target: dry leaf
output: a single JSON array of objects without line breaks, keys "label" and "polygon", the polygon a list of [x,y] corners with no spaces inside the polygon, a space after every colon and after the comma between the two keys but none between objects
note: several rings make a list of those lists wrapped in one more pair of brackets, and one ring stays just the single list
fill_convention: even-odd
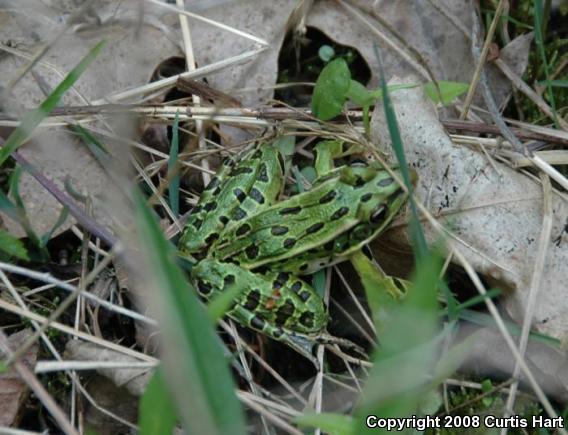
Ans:
[{"label": "dry leaf", "polygon": [[[75,85],[76,92],[72,90],[65,95],[62,105],[80,105],[118,91],[147,83],[160,59],[181,53],[171,41],[168,28],[158,21],[155,8],[144,7],[144,15],[139,15],[140,2],[128,1],[117,3],[113,1],[101,1],[74,20],[74,31],[68,31],[57,40],[37,65],[13,88],[10,99],[4,98],[2,103],[5,114],[17,119],[26,110],[38,106],[49,91],[53,89],[93,46],[103,38],[107,41],[106,47]],[[80,140],[64,129],[51,128],[35,132],[33,143],[26,144],[21,150],[22,154],[63,190],[66,176],[76,191],[88,193],[95,203],[95,217],[107,225],[112,221],[97,204],[112,186],[108,177]],[[10,42],[11,52],[1,51],[0,62],[0,89],[18,76],[18,70],[30,61],[15,55],[14,51],[32,56],[64,29],[63,24],[69,15],[68,3],[50,2],[49,6],[41,0],[25,1],[4,1],[0,7],[0,41]],[[38,234],[44,234],[54,226],[62,207],[43,187],[30,176],[24,173],[21,180],[20,191],[33,227]],[[25,235],[19,225],[4,217],[5,226],[13,234],[19,236]],[[109,121],[113,127],[123,127],[129,120],[120,119]],[[75,221],[70,217],[56,234],[70,227]]]},{"label": "dry leaf", "polygon": [[[112,351],[90,343],[82,342],[75,340],[68,340],[66,347],[66,359],[82,361],[92,361],[133,362],[140,362],[138,360],[115,351]],[[133,396],[140,396],[153,373],[153,369],[123,368],[125,369],[109,369],[101,368],[96,371],[109,379],[117,386],[126,388]]]},{"label": "dry leaf", "polygon": [[[475,373],[477,377],[489,376],[493,377],[498,376],[504,379],[512,376],[515,368],[515,359],[499,331],[488,328],[479,328],[464,324],[460,329],[458,341],[474,333],[473,340],[468,340],[467,358],[462,368]],[[550,396],[563,403],[568,399],[568,361],[565,353],[535,341],[528,342],[525,360],[540,387]]]},{"label": "dry leaf", "polygon": [[[450,246],[455,246],[466,255],[473,266],[495,286],[511,291],[506,298],[506,308],[515,321],[522,323],[536,256],[543,215],[543,196],[540,184],[527,176],[497,162],[490,162],[484,154],[465,147],[454,145],[440,124],[434,107],[418,88],[396,92],[391,95],[409,163],[417,169],[419,177],[416,193],[434,216],[459,239],[448,239]],[[564,232],[568,214],[567,204],[557,195],[553,196],[553,227],[533,323],[535,330],[559,338],[564,345],[568,345],[568,300],[565,293],[568,276],[568,240]],[[389,136],[381,105],[376,107],[372,123],[374,141],[381,144],[383,150],[391,152]],[[432,242],[439,237],[426,225],[427,238]],[[405,80],[392,80],[391,83],[412,82],[412,77]]]},{"label": "dry leaf", "polygon": [[[400,2],[378,1],[372,2],[358,1],[360,9],[346,1],[328,2],[316,2],[307,19],[307,25],[317,28],[338,43],[356,48],[361,54],[369,66],[372,74],[369,87],[378,87],[378,78],[381,72],[373,46],[377,43],[381,53],[383,70],[387,79],[394,76],[419,76],[418,82],[437,80],[448,80],[464,82],[470,82],[475,66],[471,53],[470,43],[472,2],[451,0],[436,2]],[[501,58],[506,61],[517,74],[522,75],[526,67],[532,34],[527,34],[518,38],[502,49]],[[502,104],[511,93],[510,81],[490,66],[490,79],[497,104]],[[398,39],[390,29],[396,32]]]},{"label": "dry leaf", "polygon": [[[4,373],[0,373],[0,426],[10,427],[11,426],[17,426],[22,406],[25,402],[29,393],[29,388],[20,378],[18,374],[13,369]],[[8,340],[10,348],[14,350],[20,347],[33,332],[29,329],[25,329],[9,336]],[[36,362],[38,349],[38,345],[34,345],[25,353],[20,361],[29,368],[32,369]],[[0,351],[0,358],[4,357]]]}]

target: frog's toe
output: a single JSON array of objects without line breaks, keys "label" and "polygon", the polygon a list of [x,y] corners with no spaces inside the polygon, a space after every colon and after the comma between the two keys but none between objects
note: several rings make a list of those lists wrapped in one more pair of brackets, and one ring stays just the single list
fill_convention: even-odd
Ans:
[{"label": "frog's toe", "polygon": [[317,342],[320,344],[327,344],[331,345],[335,344],[340,346],[341,348],[349,350],[355,352],[366,359],[368,359],[368,355],[366,353],[363,348],[358,345],[347,339],[342,338],[334,336],[328,333],[322,333],[317,338]]}]

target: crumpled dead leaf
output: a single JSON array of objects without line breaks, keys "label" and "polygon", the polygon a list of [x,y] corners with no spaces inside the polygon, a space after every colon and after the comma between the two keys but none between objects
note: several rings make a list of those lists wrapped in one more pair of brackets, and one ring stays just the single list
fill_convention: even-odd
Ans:
[{"label": "crumpled dead leaf", "polygon": [[[478,377],[499,375],[504,379],[513,375],[515,367],[515,359],[499,331],[489,328],[478,328],[466,324],[461,326],[458,341],[473,334],[472,339],[468,340],[467,357],[462,369],[473,371]],[[525,356],[525,360],[532,373],[536,378],[539,385],[546,393],[560,402],[568,401],[568,361],[566,357],[566,353],[536,341],[529,341]]]},{"label": "crumpled dead leaf", "polygon": [[[118,352],[112,351],[90,343],[73,340],[69,340],[66,345],[66,359],[82,361],[92,361],[133,362],[140,362],[138,360]],[[125,387],[133,396],[140,396],[143,392],[146,385],[149,381],[154,371],[153,369],[140,369],[136,368],[128,369],[111,369],[99,368],[97,372],[112,381],[118,387]]]},{"label": "crumpled dead leaf", "polygon": [[[522,323],[524,317],[542,223],[543,195],[541,186],[531,178],[495,161],[489,162],[485,155],[463,146],[454,145],[439,122],[436,110],[419,88],[392,92],[392,98],[408,162],[418,170],[419,178],[415,193],[436,218],[458,238],[448,240],[448,248],[455,246],[466,256],[475,269],[490,281],[492,285],[511,291],[505,297],[507,311],[516,322]],[[568,345],[568,299],[565,294],[568,280],[568,242],[564,230],[568,217],[568,205],[556,193],[553,197],[553,228],[532,326],[539,332],[558,338],[564,346]],[[391,153],[390,138],[381,106],[376,106],[372,122],[373,139],[386,152]],[[425,224],[426,236],[432,242],[440,237]],[[413,78],[391,80],[391,83],[408,83]]]},{"label": "crumpled dead leaf", "polygon": [[[14,369],[12,369],[4,373],[0,373],[0,426],[9,427],[18,425],[21,409],[27,398],[30,390],[26,383],[24,383]],[[31,336],[32,332],[30,329],[24,329],[8,337],[8,342],[11,349],[17,349]],[[38,349],[38,345],[34,345],[25,353],[20,361],[29,368],[32,369],[36,362]],[[0,351],[0,358],[2,356]]]},{"label": "crumpled dead leaf", "polygon": [[[448,0],[437,2],[400,2],[395,4],[388,1],[341,1],[334,2],[317,2],[307,16],[307,25],[317,28],[338,43],[356,48],[368,64],[372,74],[369,86],[376,89],[381,72],[373,46],[377,44],[382,56],[382,68],[387,80],[394,76],[419,76],[419,82],[435,80],[449,80],[469,83],[475,66],[470,47],[471,19],[471,10],[473,3]],[[518,37],[501,50],[500,57],[520,76],[526,68],[532,33]],[[490,64],[488,70],[494,96],[498,105],[502,104],[512,92],[510,82]],[[399,38],[391,30],[395,31]]]},{"label": "crumpled dead leaf", "polygon": [[[95,44],[103,38],[108,42],[105,49],[75,85],[75,89],[64,96],[62,105],[82,105],[120,90],[147,83],[160,60],[180,53],[178,47],[170,41],[169,29],[157,20],[155,9],[145,7],[145,21],[138,22],[139,2],[133,1],[127,2],[99,1],[96,6],[87,8],[89,13],[75,18],[73,28],[77,31],[68,31],[57,40],[34,69],[20,80],[12,90],[10,99],[3,97],[1,109],[8,115],[16,117],[27,109],[36,107],[47,95],[43,92],[52,90]],[[21,147],[21,154],[51,179],[63,192],[66,177],[77,192],[87,192],[95,202],[95,218],[107,225],[111,220],[96,203],[102,200],[105,192],[112,187],[108,176],[77,137],[63,129],[51,128],[36,131],[33,142]],[[46,3],[39,0],[25,1],[14,0],[3,2],[0,8],[0,39],[10,52],[0,50],[0,90],[16,77],[18,70],[30,60],[13,54],[17,52],[28,56],[33,55],[65,29],[63,25],[71,10],[59,2]],[[20,192],[34,230],[41,235],[50,230],[56,222],[62,207],[32,176],[25,173],[21,177]],[[5,217],[4,224],[11,233],[20,237],[25,235],[18,224]],[[71,216],[54,235],[66,230],[75,222]],[[126,123],[123,119],[116,121],[118,125]]]}]

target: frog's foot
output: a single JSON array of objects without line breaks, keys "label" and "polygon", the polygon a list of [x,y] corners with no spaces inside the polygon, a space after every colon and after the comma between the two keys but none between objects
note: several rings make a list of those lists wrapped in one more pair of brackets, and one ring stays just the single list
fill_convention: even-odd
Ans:
[{"label": "frog's foot", "polygon": [[324,332],[317,336],[316,339],[317,343],[324,345],[337,345],[344,349],[352,351],[358,354],[364,358],[362,359],[368,359],[368,355],[365,353],[364,349],[359,346],[351,341],[350,340],[334,336],[326,332]]}]

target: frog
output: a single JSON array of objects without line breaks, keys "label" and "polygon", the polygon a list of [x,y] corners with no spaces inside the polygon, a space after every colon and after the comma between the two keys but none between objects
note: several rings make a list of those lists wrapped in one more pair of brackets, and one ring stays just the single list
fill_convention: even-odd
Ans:
[{"label": "frog", "polygon": [[[334,161],[354,153],[357,147],[338,141],[322,141],[316,147],[315,166],[317,177],[310,189],[285,198],[286,160],[275,142],[259,142],[235,159],[226,159],[204,190],[197,204],[192,210],[178,243],[179,254],[195,262],[190,275],[199,294],[208,301],[228,290],[238,294],[226,315],[238,323],[284,343],[315,363],[312,347],[319,343],[335,343],[357,348],[351,342],[330,335],[326,329],[329,319],[323,299],[303,277],[348,259],[387,228],[406,201],[407,194],[393,175],[401,175],[398,168],[388,170],[379,163],[362,160],[336,167]],[[411,171],[413,181],[417,176]]]}]

